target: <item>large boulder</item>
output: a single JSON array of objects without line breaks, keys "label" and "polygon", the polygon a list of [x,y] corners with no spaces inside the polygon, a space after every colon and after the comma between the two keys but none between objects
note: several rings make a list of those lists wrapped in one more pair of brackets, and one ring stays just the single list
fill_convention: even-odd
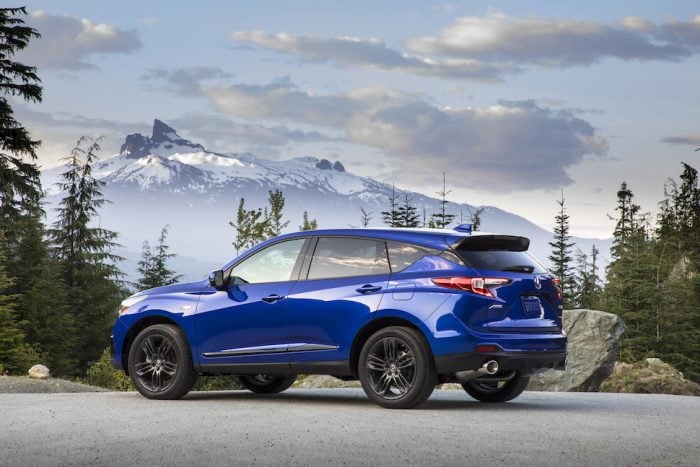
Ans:
[{"label": "large boulder", "polygon": [[37,379],[48,379],[50,376],[50,370],[45,365],[38,364],[31,367],[28,371],[29,377]]},{"label": "large boulder", "polygon": [[527,389],[539,391],[598,391],[602,382],[612,374],[617,355],[619,339],[626,330],[626,326],[619,316],[602,311],[582,309],[578,310],[565,310],[563,317],[565,330],[568,336],[568,346],[567,367],[566,371],[559,371],[549,370],[533,376]]}]

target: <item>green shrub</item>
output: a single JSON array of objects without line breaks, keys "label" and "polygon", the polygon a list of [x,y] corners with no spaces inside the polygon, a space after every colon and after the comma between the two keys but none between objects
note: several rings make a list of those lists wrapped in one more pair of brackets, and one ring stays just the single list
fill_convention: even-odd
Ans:
[{"label": "green shrub", "polygon": [[237,377],[229,375],[224,376],[199,376],[193,390],[196,391],[205,391],[228,390],[239,390],[243,389]]},{"label": "green shrub", "polygon": [[96,361],[88,368],[84,382],[91,385],[106,388],[115,391],[133,391],[134,389],[129,377],[125,375],[122,371],[114,369],[110,362],[110,354],[109,349],[105,349],[99,360]]},{"label": "green shrub", "polygon": [[684,378],[683,374],[668,364],[656,358],[649,358],[632,364],[617,362],[613,373],[600,387],[600,392],[643,393],[660,394],[691,395],[700,396],[700,385]]}]

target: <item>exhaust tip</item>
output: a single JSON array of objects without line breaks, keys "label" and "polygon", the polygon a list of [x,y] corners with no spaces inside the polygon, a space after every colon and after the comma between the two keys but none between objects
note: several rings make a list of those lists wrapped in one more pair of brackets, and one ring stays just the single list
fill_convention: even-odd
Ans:
[{"label": "exhaust tip", "polygon": [[482,366],[482,367],[486,372],[487,374],[492,375],[498,372],[499,368],[498,362],[494,360],[492,360],[485,362]]}]

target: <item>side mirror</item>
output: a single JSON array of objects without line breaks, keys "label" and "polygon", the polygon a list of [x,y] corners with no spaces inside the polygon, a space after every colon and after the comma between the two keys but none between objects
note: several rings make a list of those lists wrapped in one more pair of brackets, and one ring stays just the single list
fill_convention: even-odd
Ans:
[{"label": "side mirror", "polygon": [[217,270],[210,273],[209,278],[210,285],[215,288],[220,290],[224,288],[227,282],[224,277],[224,272],[221,270]]}]

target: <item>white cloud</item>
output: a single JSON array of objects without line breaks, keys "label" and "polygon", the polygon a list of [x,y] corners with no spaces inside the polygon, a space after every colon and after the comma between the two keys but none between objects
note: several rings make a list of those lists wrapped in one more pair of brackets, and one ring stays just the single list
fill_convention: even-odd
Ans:
[{"label": "white cloud", "polygon": [[139,49],[142,45],[135,30],[123,30],[111,24],[94,22],[89,19],[82,19],[67,15],[52,15],[40,10],[31,12],[26,21],[27,25],[37,29],[41,37],[32,41],[27,49],[21,53],[21,60],[25,63],[42,68],[78,69],[85,68],[95,68],[94,64],[89,61],[99,55],[118,53],[128,53]]},{"label": "white cloud", "polygon": [[238,84],[228,88],[218,87],[206,88],[205,92],[220,110],[241,117],[256,119],[279,119],[343,130],[349,142],[379,149],[401,164],[404,179],[416,183],[428,183],[437,179],[443,171],[449,171],[467,187],[496,191],[523,190],[558,187],[572,182],[566,172],[568,168],[580,162],[586,154],[602,156],[607,152],[608,142],[587,122],[577,117],[569,110],[544,107],[532,101],[516,102],[502,102],[489,108],[438,108],[413,95],[382,87],[364,88],[342,94],[320,95],[301,90],[286,82],[265,85]]},{"label": "white cloud", "polygon": [[159,67],[148,70],[141,76],[141,80],[145,83],[147,88],[152,89],[164,90],[175,94],[187,96],[201,95],[200,88],[202,82],[215,79],[224,79],[233,77],[234,75],[218,67],[206,66],[191,66],[189,67],[179,67],[173,68],[163,67]]},{"label": "white cloud", "polygon": [[688,145],[695,146],[700,146],[700,133],[696,133],[692,134],[689,134],[673,136],[666,137],[661,140],[665,143],[676,144]]},{"label": "white cloud", "polygon": [[655,25],[650,21],[646,19],[639,17],[631,16],[625,18],[621,21],[621,25],[626,29],[633,31],[649,32],[655,30]]},{"label": "white cloud", "polygon": [[182,117],[168,120],[171,125],[188,133],[198,140],[203,139],[210,146],[221,146],[227,142],[235,141],[239,145],[244,143],[250,146],[285,146],[291,143],[300,143],[326,141],[337,141],[338,139],[316,131],[307,131],[291,128],[286,125],[272,125],[268,126],[254,123],[243,123],[218,115],[196,113],[198,114],[187,114]]},{"label": "white cloud", "polygon": [[517,68],[510,65],[483,62],[472,59],[438,59],[406,54],[388,47],[385,43],[378,39],[362,39],[354,37],[327,37],[299,36],[285,33],[269,34],[262,31],[239,31],[231,34],[231,38],[239,42],[250,43],[260,47],[280,53],[297,56],[303,60],[313,62],[327,62],[346,67],[354,67],[382,71],[394,71],[441,78],[462,79],[477,81],[500,81],[500,74],[518,72]]},{"label": "white cloud", "polygon": [[689,22],[670,20],[658,26],[643,18],[631,17],[623,19],[621,26],[613,26],[591,21],[529,18],[524,19],[510,18],[498,13],[485,17],[460,17],[437,35],[413,38],[406,41],[406,48],[417,54],[499,62],[514,65],[564,66],[589,65],[610,57],[625,60],[681,60],[696,52],[700,43],[700,19],[696,18]]}]

